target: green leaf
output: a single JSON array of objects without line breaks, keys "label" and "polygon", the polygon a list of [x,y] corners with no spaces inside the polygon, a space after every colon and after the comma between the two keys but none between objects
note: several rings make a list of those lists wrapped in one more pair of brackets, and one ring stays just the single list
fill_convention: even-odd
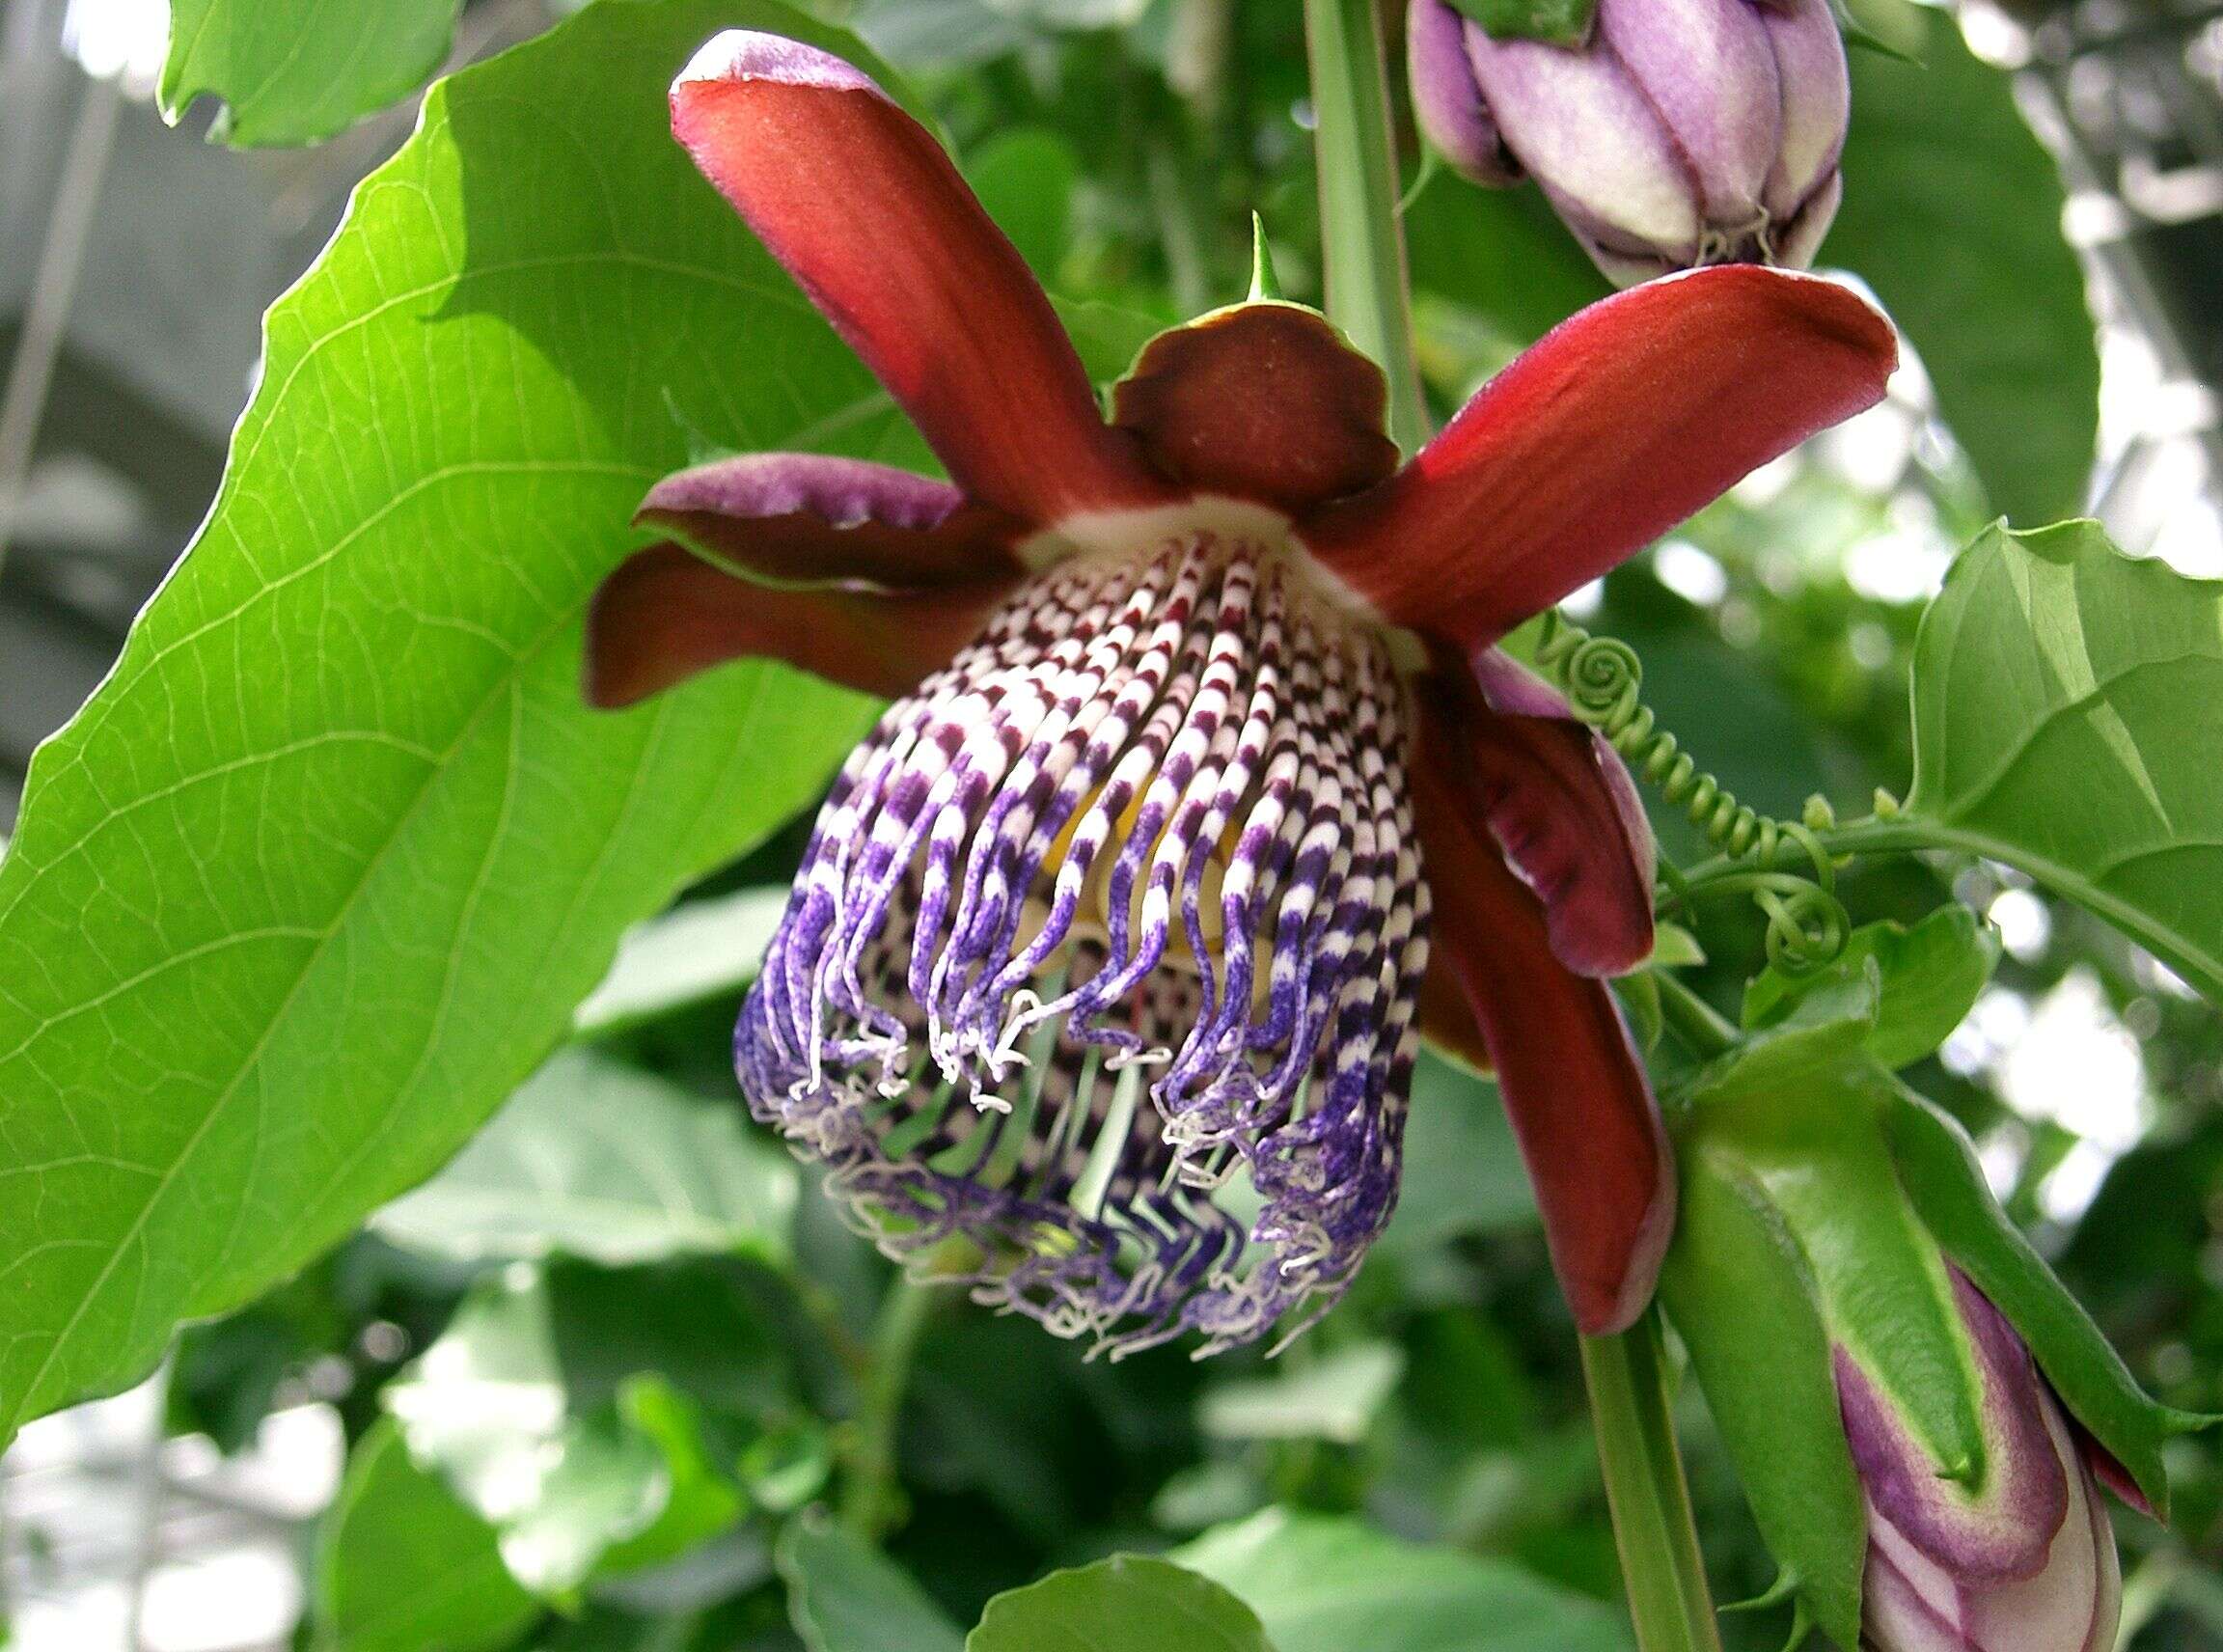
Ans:
[{"label": "green leaf", "polygon": [[1069,243],[1073,194],[1080,176],[1080,159],[1060,134],[1043,127],[1021,126],[996,132],[968,155],[964,175],[998,227],[1006,234],[1040,279],[1054,282]]},{"label": "green leaf", "polygon": [[1057,1572],[1039,1583],[996,1596],[965,1642],[966,1652],[1275,1652],[1252,1611],[1220,1585],[1166,1560],[1120,1554],[1085,1567]]},{"label": "green leaf", "polygon": [[1364,1439],[1404,1373],[1403,1350],[1386,1341],[1363,1341],[1336,1348],[1303,1367],[1281,1367],[1275,1376],[1229,1381],[1205,1392],[1199,1410],[1199,1424],[1206,1435],[1226,1440],[1318,1439],[1353,1446]]},{"label": "green leaf", "polygon": [[2001,950],[1996,933],[1973,910],[1955,904],[1936,910],[1910,928],[1891,921],[1869,924],[1852,931],[1841,955],[1826,968],[1806,977],[1792,977],[1770,967],[1747,984],[1742,1017],[1747,1030],[1773,1026],[1789,1015],[1796,1005],[1818,989],[1849,981],[1872,958],[1880,972],[1880,993],[1875,1024],[1866,1038],[1867,1053],[1886,1068],[1904,1067],[1933,1053],[1962,1021],[1990,979]]},{"label": "green leaf", "polygon": [[341,1493],[319,1527],[312,1613],[316,1652],[494,1652],[512,1643],[539,1613],[538,1602],[510,1577],[501,1558],[493,1529],[412,1460],[392,1422],[379,1421],[355,1447]]},{"label": "green leaf", "polygon": [[[1404,215],[1415,286],[1488,317],[1512,347],[1523,347],[1585,305],[1613,290],[1534,188],[1484,189],[1443,171],[1424,186]],[[1448,388],[1456,395],[1473,387],[1459,383]],[[1424,354],[1422,367],[1439,378]]]},{"label": "green leaf", "polygon": [[1092,380],[1101,385],[1115,383],[1129,372],[1140,350],[1167,325],[1164,319],[1118,305],[1098,300],[1079,301],[1054,300],[1055,307]]},{"label": "green leaf", "polygon": [[1819,1312],[1812,1271],[1766,1192],[1728,1156],[1686,1147],[1679,1156],[1681,1191],[1676,1231],[1660,1276],[1661,1300],[1689,1355],[1690,1363],[1770,1552],[1792,1577],[1816,1622],[1841,1646],[1857,1645],[1867,1528],[1860,1490],[1843,1430],[1827,1331]]},{"label": "green leaf", "polygon": [[[482,1281],[426,1354],[390,1383],[381,1396],[418,1461],[441,1475],[459,1498],[499,1531],[501,1555],[512,1575],[538,1594],[564,1597],[592,1574],[660,1561],[727,1527],[742,1510],[737,1492],[709,1468],[694,1411],[662,1376],[590,1376],[569,1368],[563,1306],[546,1277],[530,1273]],[[629,1306],[645,1317],[659,1306],[646,1296]],[[632,1363],[614,1350],[613,1365]]]},{"label": "green leaf", "polygon": [[562,1252],[614,1267],[697,1253],[746,1250],[775,1261],[787,1255],[799,1179],[791,1155],[751,1130],[737,1103],[708,1101],[610,1059],[576,1050],[558,1055],[441,1172],[372,1218],[380,1237],[421,1253],[470,1261],[536,1259]]},{"label": "green leaf", "polygon": [[18,833],[0,870],[0,1228],[12,1236],[0,1325],[0,1440],[24,1418],[133,1380],[182,1320],[226,1311],[287,1275],[445,1160],[554,1045],[627,927],[808,803],[867,719],[866,702],[766,663],[734,666],[622,717],[580,706],[580,616],[596,583],[637,542],[625,520],[653,478],[685,460],[689,425],[746,447],[822,443],[908,457],[917,439],[667,136],[665,86],[703,38],[726,24],[760,26],[859,48],[763,0],[618,1],[435,88],[418,134],[364,185],[321,263],[269,313],[266,365],[207,527],[137,624],[111,677],[34,763]]},{"label": "green leaf", "polygon": [[2025,535],[1991,527],[1963,551],[1921,624],[1913,663],[1915,781],[1906,811],[1932,840],[2011,864],[2116,925],[2214,1002],[2223,1002],[2223,583],[2186,579],[2161,564],[2122,557],[2096,523],[2073,522]]},{"label": "green leaf", "polygon": [[965,1636],[917,1582],[878,1550],[815,1511],[789,1524],[778,1549],[778,1566],[788,1585],[791,1620],[809,1652],[962,1652]]},{"label": "green leaf", "polygon": [[2207,1425],[2205,1419],[2159,1405],[2145,1393],[2105,1336],[2000,1207],[1992,1195],[1969,1140],[1958,1124],[1930,1101],[1900,1086],[1886,1123],[1902,1181],[1926,1225],[1951,1257],[2021,1334],[2041,1368],[2072,1415],[2124,1465],[2160,1517],[2167,1518],[2168,1486],[2161,1449],[2167,1439]]},{"label": "green leaf", "polygon": [[1496,39],[1528,39],[1560,45],[1578,45],[1587,41],[1598,0],[1451,0],[1453,8],[1481,25],[1486,33]]},{"label": "green leaf", "polygon": [[328,137],[420,87],[435,70],[446,54],[462,0],[172,0],[170,41],[157,91],[163,115],[175,124],[199,95],[215,95],[226,104],[210,135],[238,147],[307,144]]},{"label": "green leaf", "polygon": [[727,997],[737,1003],[741,991],[755,977],[787,902],[787,887],[746,889],[725,896],[690,902],[634,928],[623,937],[611,971],[574,1014],[574,1031],[584,1036],[601,1037],[687,1007]]},{"label": "green leaf", "polygon": [[1559,1587],[1503,1561],[1403,1542],[1358,1521],[1274,1510],[1206,1533],[1174,1553],[1178,1561],[1226,1587],[1253,1607],[1278,1652],[1623,1652],[1632,1642],[1617,1610]]},{"label": "green leaf", "polygon": [[2057,168],[2017,109],[2010,76],[1973,57],[1948,13],[1908,7],[1920,34],[1919,65],[1870,51],[1852,55],[1852,117],[1843,162],[1845,198],[1821,261],[1849,267],[1865,279],[1919,352],[1944,418],[1969,458],[1994,509],[2017,520],[2039,524],[2079,509],[2096,451],[2099,376],[2096,334],[2079,265],[2060,228],[2066,194]]}]

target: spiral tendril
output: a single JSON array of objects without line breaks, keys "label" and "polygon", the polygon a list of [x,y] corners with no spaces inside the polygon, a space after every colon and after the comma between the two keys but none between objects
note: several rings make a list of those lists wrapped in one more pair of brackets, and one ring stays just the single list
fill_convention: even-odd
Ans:
[{"label": "spiral tendril", "polygon": [[1814,831],[1802,822],[1773,818],[1742,802],[1712,774],[1700,768],[1674,734],[1658,727],[1656,715],[1641,700],[1643,664],[1633,648],[1618,639],[1593,636],[1555,611],[1547,612],[1535,654],[1536,664],[1557,682],[1577,717],[1596,730],[1668,804],[1681,807],[1715,848],[1732,860],[1751,860],[1766,868],[1785,841],[1797,843],[1813,865],[1813,878],[1791,872],[1755,871],[1739,874],[1768,919],[1766,945],[1770,964],[1786,975],[1804,975],[1824,967],[1840,953],[1850,930],[1850,919],[1834,893],[1836,867]]}]

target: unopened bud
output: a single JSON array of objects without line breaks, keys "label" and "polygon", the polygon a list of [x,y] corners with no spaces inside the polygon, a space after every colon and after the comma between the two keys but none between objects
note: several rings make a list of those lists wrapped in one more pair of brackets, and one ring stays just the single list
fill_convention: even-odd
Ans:
[{"label": "unopened bud", "polygon": [[1841,1349],[1836,1360],[1845,1426],[1869,1515],[1869,1546],[1863,1592],[1863,1643],[1880,1652],[2106,1652],[2113,1647],[2122,1598],[2116,1544],[2098,1487],[2069,1420],[2013,1326],[1957,1271],[1952,1281],[1980,1386],[1987,1458],[1981,1485],[1971,1485],[1927,1455],[1880,1385]]},{"label": "unopened bud", "polygon": [[1622,285],[1706,263],[1758,262],[1801,267],[1811,262],[1842,195],[1838,167],[1851,103],[1844,44],[1827,0],[1600,0],[1587,42],[1575,47],[1492,36],[1441,0],[1412,0],[1409,44],[1416,116],[1451,166],[1486,184],[1531,175],[1607,277]]}]

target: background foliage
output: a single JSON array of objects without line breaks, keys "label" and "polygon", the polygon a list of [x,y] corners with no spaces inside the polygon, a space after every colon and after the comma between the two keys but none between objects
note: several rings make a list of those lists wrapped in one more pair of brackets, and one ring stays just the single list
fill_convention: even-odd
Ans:
[{"label": "background foliage", "polygon": [[[0,1331],[0,1438],[29,1417],[138,1379],[174,1341],[173,1420],[234,1445],[316,1364],[342,1362],[350,1467],[320,1536],[308,1642],[326,1652],[801,1648],[813,1652],[1036,1652],[1084,1609],[1115,1650],[1625,1648],[1613,1554],[1567,1324],[1502,1118],[1484,1084],[1432,1060],[1419,1077],[1404,1203],[1348,1304],[1281,1360],[1086,1362],[1031,1327],[903,1290],[736,1106],[725,1049],[811,798],[870,708],[776,667],[740,666],[622,718],[578,706],[578,617],[647,481],[704,451],[798,446],[926,464],[919,442],[667,139],[664,85],[715,28],[776,27],[892,63],[1062,307],[1096,372],[1114,375],[1153,325],[1242,294],[1256,207],[1291,297],[1319,296],[1298,11],[1220,0],[863,0],[810,19],[763,0],[601,0],[545,37],[433,88],[417,135],[367,184],[318,268],[270,314],[266,368],[209,523],[91,707],[40,757],[20,831],[0,871],[0,1223],[13,1246]],[[1947,897],[2017,915],[2005,956],[1973,916],[1861,943],[1886,961],[1879,1056],[1977,1133],[1989,1171],[2151,1389],[2180,1408],[2222,1406],[2223,1300],[2213,1212],[2223,1192],[2223,1030],[2191,989],[2223,989],[2212,773],[2222,622],[2214,591],[2122,562],[2087,529],[2008,536],[2075,510],[2093,454],[2099,365],[2053,165],[1945,17],[1890,2],[1861,19],[1918,62],[1860,52],[1846,209],[1824,258],[1864,279],[1907,331],[1935,399],[1869,422],[1887,472],[1829,445],[1741,492],[1598,592],[1589,621],[1642,649],[1648,701],[1744,797],[1784,813],[1818,790],[1850,815],[1880,785],[1964,836],[1968,855],[1867,862],[1845,890],[1856,920],[1917,920]],[[164,99],[222,96],[234,144],[309,141],[402,94],[432,70],[453,5],[180,4]],[[1602,287],[1532,193],[1480,194],[1408,155],[1422,363],[1439,413]],[[2223,1645],[2223,1596],[2196,1564],[2223,1542],[2223,1482],[2212,1444],[2178,1440],[2176,1530],[2126,1519],[2142,1647]],[[2017,1032],[2071,1008],[2134,1057],[2100,1113],[2144,1111],[2141,1140],[2087,1140],[2093,1108],[2010,1106]],[[1717,1587],[1756,1595],[1771,1573],[1702,1407],[1687,1393],[1687,1434]],[[1783,1011],[1747,908],[1700,908],[1701,990],[1758,1026]],[[1973,539],[1928,626],[1904,567]],[[2127,763],[2122,732],[2174,783],[2100,788]],[[1785,1624],[1768,1612],[1729,1622],[1735,1645],[1778,1645]],[[2070,642],[2034,663],[2008,656],[2028,629]],[[1669,854],[1700,859],[1696,836],[1667,817]]]}]

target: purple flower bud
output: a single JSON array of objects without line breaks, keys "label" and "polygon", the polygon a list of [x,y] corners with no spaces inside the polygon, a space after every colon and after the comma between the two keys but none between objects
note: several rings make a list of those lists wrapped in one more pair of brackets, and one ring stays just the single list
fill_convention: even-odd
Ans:
[{"label": "purple flower bud", "polygon": [[1529,173],[1606,275],[1622,286],[1700,264],[1748,261],[1803,266],[1811,262],[1842,195],[1838,167],[1851,101],[1844,46],[1827,0],[1601,0],[1588,43],[1573,48],[1516,39],[1495,40],[1441,0],[1412,0],[1409,43],[1415,112],[1423,129],[1454,168],[1485,183],[1503,183]]},{"label": "purple flower bud", "polygon": [[2078,1446],[2076,1434],[2017,1332],[1990,1302],[1956,1271],[1954,1286],[1980,1387],[1987,1459],[1980,1469],[1935,1463],[1923,1449],[1880,1386],[1844,1348],[1835,1353],[1839,1391],[1846,1430],[1868,1507],[1869,1542],[1864,1583],[1863,1643],[1880,1652],[2103,1652],[2114,1645],[2121,1600],[2120,1563],[2099,1486]]}]

